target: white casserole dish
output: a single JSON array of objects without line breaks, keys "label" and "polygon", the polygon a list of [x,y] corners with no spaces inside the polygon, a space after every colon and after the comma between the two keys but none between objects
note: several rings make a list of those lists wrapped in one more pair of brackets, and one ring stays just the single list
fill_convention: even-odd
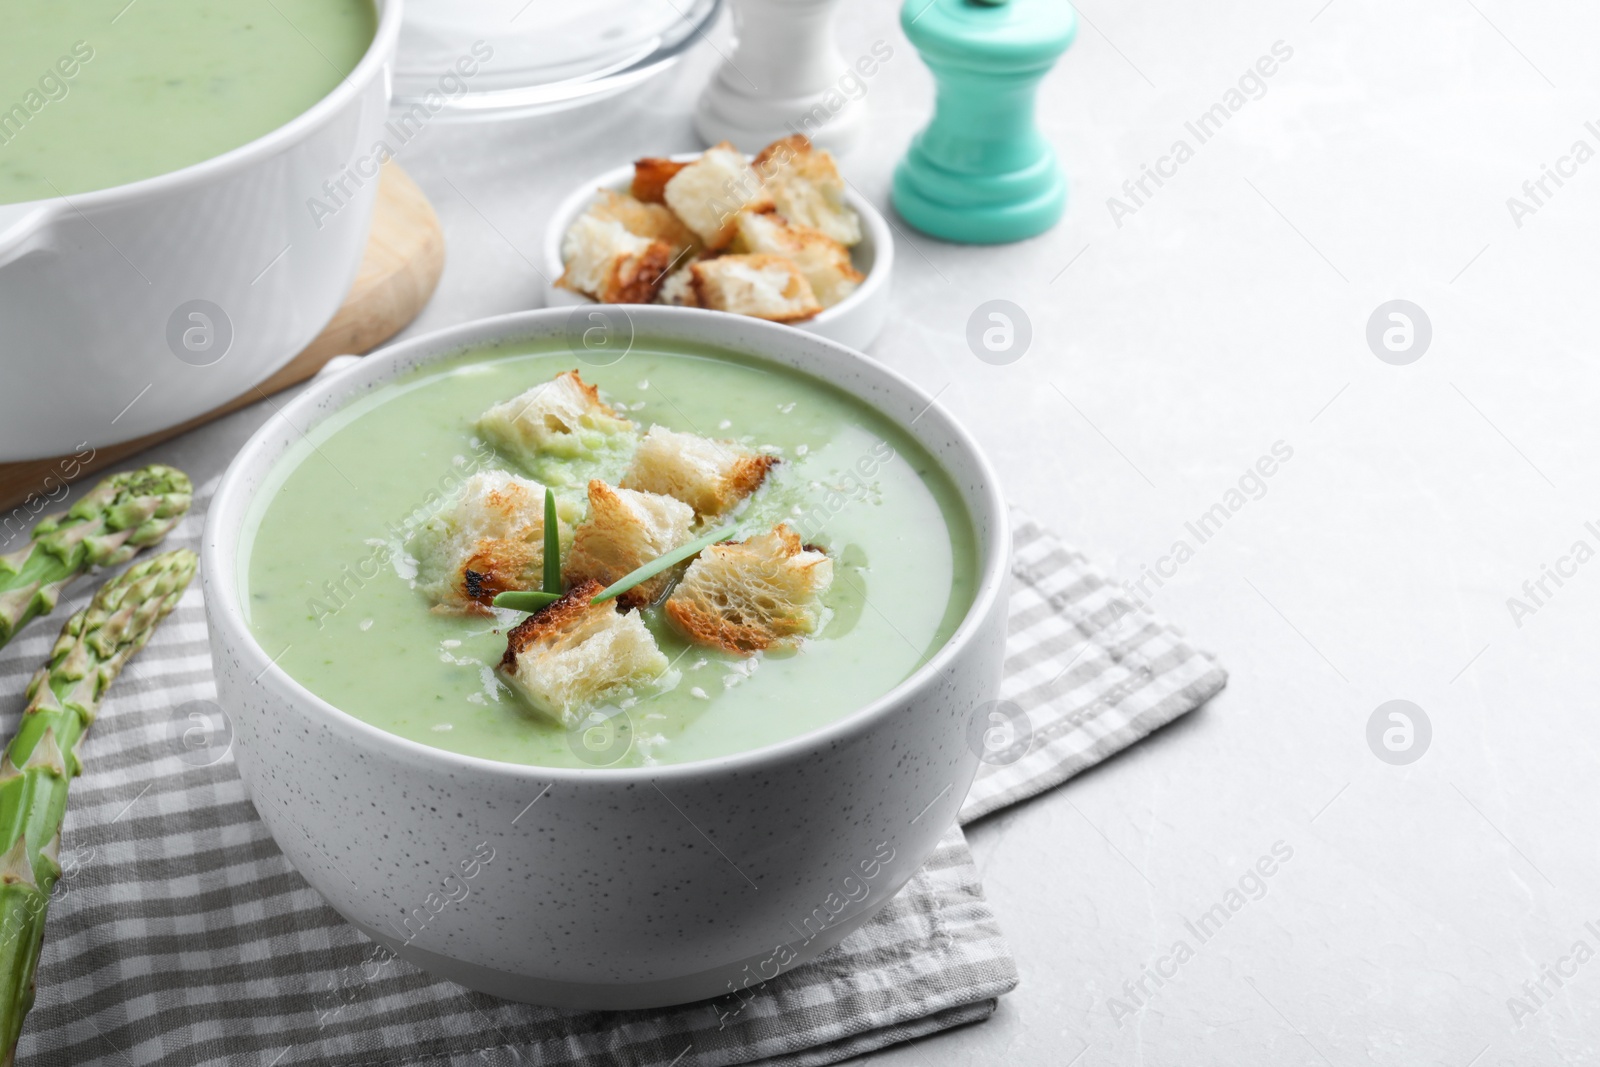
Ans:
[{"label": "white casserole dish", "polygon": [[[379,15],[375,38],[354,71],[317,104],[269,134],[220,156],[150,179],[65,197],[0,206],[0,360],[7,384],[0,391],[0,462],[47,457],[115,444],[188,420],[249,390],[286,363],[317,335],[340,305],[362,260],[378,184],[376,144],[384,134],[390,76],[401,17],[401,0],[375,0]],[[337,203],[323,183],[343,183]]]}]

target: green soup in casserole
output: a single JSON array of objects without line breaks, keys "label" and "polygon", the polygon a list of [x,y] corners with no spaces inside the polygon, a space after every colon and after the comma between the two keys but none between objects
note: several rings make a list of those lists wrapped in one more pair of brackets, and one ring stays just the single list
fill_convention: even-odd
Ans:
[{"label": "green soup in casserole", "polygon": [[0,0],[0,204],[90,192],[171,172],[238,148],[285,124],[322,99],[355,68],[374,38],[377,15],[369,0]]}]

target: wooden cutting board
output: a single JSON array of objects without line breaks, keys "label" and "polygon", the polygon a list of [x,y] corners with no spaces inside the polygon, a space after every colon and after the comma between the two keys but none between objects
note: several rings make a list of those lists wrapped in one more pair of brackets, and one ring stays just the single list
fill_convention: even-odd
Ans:
[{"label": "wooden cutting board", "polygon": [[0,510],[9,509],[62,480],[64,471],[76,469],[74,481],[187,431],[313,377],[334,355],[367,353],[400,331],[418,315],[434,292],[443,269],[445,252],[444,235],[437,216],[425,195],[396,163],[386,163],[382,168],[371,233],[357,277],[345,300],[323,331],[298,355],[264,382],[226,404],[179,425],[120,444],[99,448],[87,462],[63,457],[0,464]]}]

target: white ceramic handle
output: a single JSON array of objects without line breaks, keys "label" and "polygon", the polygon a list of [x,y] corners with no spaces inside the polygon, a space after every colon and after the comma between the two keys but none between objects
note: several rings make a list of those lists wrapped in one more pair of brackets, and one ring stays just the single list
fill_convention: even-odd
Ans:
[{"label": "white ceramic handle", "polygon": [[860,135],[863,110],[846,77],[850,68],[835,43],[834,22],[841,0],[731,0],[736,38],[736,49],[723,63],[700,100],[695,117],[696,130],[708,144],[728,140],[745,152],[754,152],[777,138],[802,132],[818,144],[838,152],[848,149]]},{"label": "white ceramic handle", "polygon": [[36,242],[29,240],[46,227],[55,214],[52,201],[36,201],[24,203],[0,205],[0,268],[35,247]]}]

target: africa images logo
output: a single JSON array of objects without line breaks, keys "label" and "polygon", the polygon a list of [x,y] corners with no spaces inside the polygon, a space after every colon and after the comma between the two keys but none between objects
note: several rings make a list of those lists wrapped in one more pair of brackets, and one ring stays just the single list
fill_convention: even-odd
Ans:
[{"label": "africa images logo", "polygon": [[1124,181],[1120,187],[1124,197],[1111,196],[1105,202],[1111,218],[1119,230],[1127,218],[1137,214],[1168,181],[1178,176],[1180,167],[1194,158],[1198,148],[1214,138],[1228,121],[1251,101],[1258,101],[1268,93],[1268,80],[1294,56],[1294,48],[1281,39],[1271,44],[1270,53],[1259,57],[1217,101],[1183,126],[1187,135],[1176,138],[1166,153],[1157,158],[1154,164],[1144,163],[1138,176]]}]

